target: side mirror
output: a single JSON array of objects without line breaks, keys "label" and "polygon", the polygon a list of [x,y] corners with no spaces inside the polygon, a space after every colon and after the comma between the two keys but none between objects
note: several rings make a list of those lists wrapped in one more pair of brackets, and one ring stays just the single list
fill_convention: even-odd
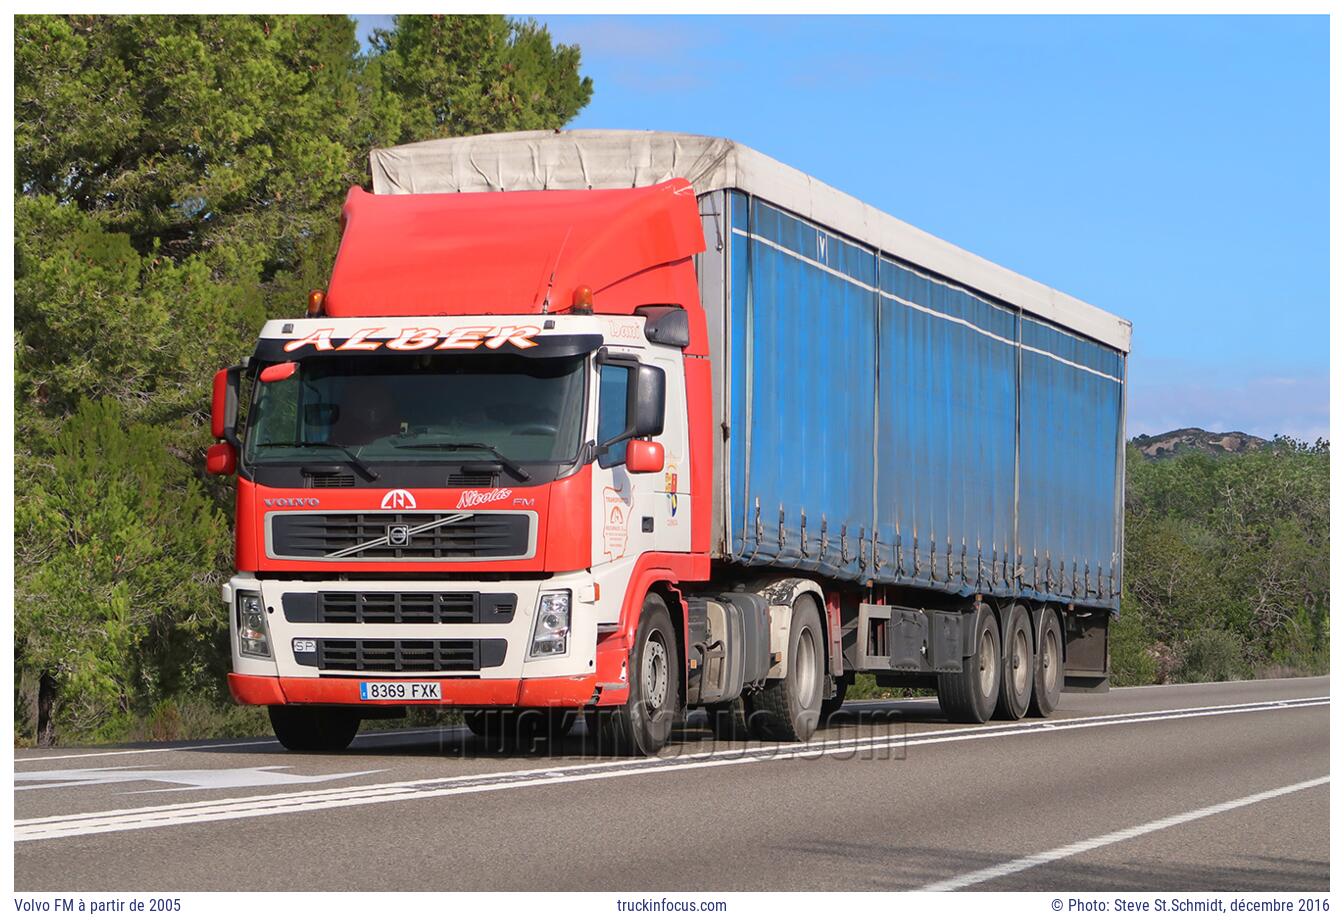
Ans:
[{"label": "side mirror", "polygon": [[626,468],[631,473],[657,473],[663,470],[665,461],[663,445],[655,441],[635,440],[627,444],[626,455]]},{"label": "side mirror", "polygon": [[222,442],[213,445],[206,450],[206,472],[211,475],[230,475],[236,470],[237,452],[233,444]]},{"label": "side mirror", "polygon": [[219,370],[214,377],[212,395],[211,430],[213,438],[226,441],[232,444],[236,442],[235,432],[237,424],[239,380],[242,366]]},{"label": "side mirror", "polygon": [[260,372],[259,377],[262,383],[272,383],[282,381],[291,378],[297,370],[298,366],[296,362],[290,361],[267,366]]},{"label": "side mirror", "polygon": [[627,422],[628,436],[633,438],[652,437],[663,433],[665,418],[665,396],[666,384],[664,370],[653,365],[639,364],[631,378],[631,390],[628,395],[628,415]]}]

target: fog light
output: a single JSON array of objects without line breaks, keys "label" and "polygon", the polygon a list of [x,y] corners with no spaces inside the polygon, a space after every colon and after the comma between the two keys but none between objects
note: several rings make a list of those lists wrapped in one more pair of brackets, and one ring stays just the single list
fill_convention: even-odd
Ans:
[{"label": "fog light", "polygon": [[567,653],[567,639],[570,628],[570,590],[542,592],[538,601],[532,642],[529,658],[563,655]]},{"label": "fog light", "polygon": [[243,655],[268,659],[271,657],[265,612],[259,594],[255,592],[239,591],[235,593],[240,651]]}]

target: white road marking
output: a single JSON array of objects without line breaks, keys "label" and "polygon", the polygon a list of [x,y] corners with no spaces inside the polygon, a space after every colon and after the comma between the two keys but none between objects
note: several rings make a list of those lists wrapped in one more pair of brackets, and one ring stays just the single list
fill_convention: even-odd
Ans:
[{"label": "white road marking", "polygon": [[[15,757],[15,763],[19,764],[49,761],[114,756],[168,753],[184,751],[210,750],[240,747],[279,747],[279,742],[274,739],[257,739],[252,741],[232,742],[222,742],[166,747],[110,750],[71,754],[30,757]],[[436,728],[408,730],[395,730],[360,734],[356,740],[406,735],[435,734],[455,734],[464,730],[459,726],[445,726]]]},{"label": "white road marking", "polygon": [[294,765],[270,766],[215,769],[151,769],[143,767],[118,767],[66,770],[43,770],[15,772],[16,791],[38,789],[42,790],[76,786],[148,782],[169,784],[177,789],[152,789],[122,794],[139,794],[190,789],[219,789],[321,783],[386,771],[381,769],[327,774],[290,774],[274,772],[294,769]]},{"label": "white road marking", "polygon": [[712,767],[755,764],[837,754],[863,754],[897,748],[1028,735],[1044,730],[1052,732],[1120,726],[1178,719],[1199,718],[1328,705],[1328,696],[1286,701],[1270,701],[1193,709],[1099,716],[1005,726],[992,725],[841,741],[831,738],[813,742],[684,755],[672,760],[651,758],[408,781],[281,794],[190,802],[173,805],[25,819],[15,822],[15,842],[283,814],[324,809],[637,776]]},{"label": "white road marking", "polygon": [[1324,776],[1152,821],[1148,823],[1098,836],[1034,855],[992,866],[929,885],[923,891],[955,891],[1060,860],[1067,859],[1088,851],[1225,812],[1328,783],[1330,776]]}]

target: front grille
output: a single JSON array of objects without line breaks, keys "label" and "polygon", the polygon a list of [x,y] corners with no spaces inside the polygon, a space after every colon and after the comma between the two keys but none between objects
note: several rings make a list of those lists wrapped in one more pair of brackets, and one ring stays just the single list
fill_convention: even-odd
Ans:
[{"label": "front grille", "polygon": [[331,639],[316,640],[317,652],[294,655],[299,664],[314,665],[324,671],[361,672],[434,673],[476,671],[486,667],[496,667],[503,663],[506,650],[506,639]]},{"label": "front grille", "polygon": [[371,624],[496,624],[512,622],[517,600],[515,593],[444,592],[325,591],[316,593],[284,593],[282,605],[287,622]]},{"label": "front grille", "polygon": [[484,486],[488,487],[498,485],[498,474],[492,473],[449,473],[446,478],[446,485],[451,488]]},{"label": "front grille", "polygon": [[[532,516],[525,513],[435,511],[429,512],[273,513],[269,516],[270,556],[280,558],[331,558],[335,559],[424,560],[522,558],[529,553]],[[412,530],[442,520],[446,522],[406,536],[402,545],[389,545],[389,528],[402,525]],[[353,549],[363,544],[370,544],[362,549]]]},{"label": "front grille", "polygon": [[354,474],[328,473],[318,473],[309,475],[307,486],[313,488],[345,488],[354,486]]}]

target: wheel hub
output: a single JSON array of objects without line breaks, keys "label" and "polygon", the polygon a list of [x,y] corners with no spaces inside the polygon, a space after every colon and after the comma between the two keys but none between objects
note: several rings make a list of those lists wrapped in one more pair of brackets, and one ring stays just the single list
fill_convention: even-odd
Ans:
[{"label": "wheel hub", "polygon": [[667,651],[660,632],[654,631],[647,637],[641,663],[641,671],[645,703],[650,712],[660,710],[666,702],[668,691],[668,679],[669,675]]}]

